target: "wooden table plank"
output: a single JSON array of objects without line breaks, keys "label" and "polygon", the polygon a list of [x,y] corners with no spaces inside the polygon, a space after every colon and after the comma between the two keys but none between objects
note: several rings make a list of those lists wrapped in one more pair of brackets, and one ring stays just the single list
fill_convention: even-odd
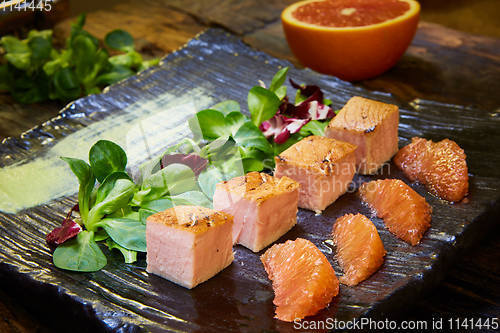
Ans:
[{"label": "wooden table plank", "polygon": [[246,1],[224,0],[186,1],[187,0],[161,0],[161,2],[195,17],[206,25],[221,26],[230,31],[240,35],[252,32],[260,28],[279,19],[281,11],[288,5],[297,1],[295,0],[262,0]]},{"label": "wooden table plank", "polygon": [[421,22],[414,40],[405,55],[395,67],[379,77],[372,80],[364,81],[363,85],[371,89],[389,91],[405,100],[411,100],[415,98],[422,98],[475,107],[489,112],[500,111],[500,80],[500,40],[487,37],[473,35],[446,28],[437,24]]},{"label": "wooden table plank", "polygon": [[[163,56],[181,47],[197,34],[203,31],[206,27],[202,25],[193,17],[164,5],[161,1],[147,0],[142,1],[134,1],[124,2],[115,6],[110,10],[99,10],[87,14],[86,24],[84,28],[92,34],[101,39],[109,32],[115,29],[124,29],[131,33],[135,39],[140,52],[154,56]],[[75,19],[68,19],[57,24],[54,29],[54,35],[57,40],[63,40],[69,35],[70,27],[70,23]]]}]

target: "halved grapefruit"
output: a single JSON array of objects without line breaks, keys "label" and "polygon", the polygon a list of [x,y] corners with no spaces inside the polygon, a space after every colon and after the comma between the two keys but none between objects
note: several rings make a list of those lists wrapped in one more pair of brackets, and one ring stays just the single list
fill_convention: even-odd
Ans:
[{"label": "halved grapefruit", "polygon": [[370,78],[382,73],[394,65],[403,54],[411,42],[416,31],[419,19],[420,5],[416,0],[305,0],[291,5],[282,12],[281,19],[286,38],[293,53],[302,64],[319,72],[336,76],[344,80],[353,81]]},{"label": "halved grapefruit", "polygon": [[261,260],[272,284],[275,294],[274,303],[276,307],[276,318],[285,321],[291,321],[315,314],[329,304],[333,297],[337,295],[339,290],[339,282],[332,267],[323,253],[311,242],[305,239],[297,238],[296,240],[274,245],[261,256]]}]

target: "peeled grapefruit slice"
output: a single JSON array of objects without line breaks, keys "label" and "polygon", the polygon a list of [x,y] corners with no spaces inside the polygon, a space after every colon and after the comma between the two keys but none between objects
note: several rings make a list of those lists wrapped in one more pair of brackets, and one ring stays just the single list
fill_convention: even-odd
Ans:
[{"label": "peeled grapefruit slice", "polygon": [[337,248],[337,259],[345,274],[339,279],[341,283],[351,286],[356,285],[370,276],[377,271],[384,261],[385,249],[375,226],[367,217],[361,214],[347,214],[337,219],[333,227],[332,235],[334,243]]},{"label": "peeled grapefruit slice", "polygon": [[281,19],[286,38],[293,53],[302,64],[319,72],[334,75],[344,80],[353,81],[365,79],[381,74],[394,65],[403,54],[411,42],[416,31],[419,19],[420,5],[416,0],[307,0],[295,3],[286,8],[282,13]]},{"label": "peeled grapefruit slice", "polygon": [[398,167],[402,170],[409,179],[413,181],[417,180],[424,184],[430,192],[448,201],[455,202],[462,200],[468,191],[468,170],[465,153],[456,142],[446,139],[435,143],[433,141],[415,137],[410,144],[400,149],[393,160]]},{"label": "peeled grapefruit slice", "polygon": [[296,319],[302,319],[307,316],[314,315],[329,304],[333,297],[337,295],[339,290],[339,282],[332,267],[323,253],[310,241],[299,238],[294,241],[290,240],[281,244],[275,244],[261,256],[261,260],[268,275],[271,280],[275,294],[274,303],[277,307],[275,318],[290,322]]},{"label": "peeled grapefruit slice", "polygon": [[423,235],[430,226],[431,216],[432,209],[426,200],[401,180],[395,179],[385,179],[365,183],[360,186],[359,191],[362,200],[369,204],[376,212],[378,217],[383,219],[385,224],[389,231],[401,239],[412,245],[417,245],[420,241]]}]

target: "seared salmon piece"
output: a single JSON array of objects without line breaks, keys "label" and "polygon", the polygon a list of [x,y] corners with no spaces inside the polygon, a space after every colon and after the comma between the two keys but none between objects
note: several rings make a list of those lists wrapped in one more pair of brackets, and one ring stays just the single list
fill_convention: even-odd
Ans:
[{"label": "seared salmon piece", "polygon": [[466,155],[456,142],[446,139],[435,143],[435,142],[421,138],[415,137],[410,144],[400,149],[392,161],[400,168],[411,181],[417,180],[426,186],[429,191],[443,199],[453,202],[457,202],[463,199],[467,195],[469,186],[468,177],[468,169],[466,161]]},{"label": "seared salmon piece", "polygon": [[214,209],[222,211],[234,216],[233,237],[233,243],[243,245],[254,252],[258,252],[279,238],[293,227],[296,223],[298,207],[299,184],[293,180],[287,177],[278,178],[264,173],[251,172],[243,176],[238,177],[217,184],[213,200]]},{"label": "seared salmon piece", "polygon": [[398,136],[399,110],[398,106],[384,103],[356,96],[351,98],[334,118],[330,122],[325,132],[326,136],[332,138],[348,142],[357,146],[356,155],[356,165],[360,174],[373,174],[398,151]]},{"label": "seared salmon piece", "polygon": [[332,232],[332,236],[336,249],[336,257],[344,273],[339,279],[341,283],[351,286],[356,285],[369,277],[378,270],[384,261],[385,249],[375,226],[366,216],[359,214],[347,214],[338,218],[334,224]]},{"label": "seared salmon piece", "polygon": [[195,206],[176,206],[148,217],[146,222],[147,264],[147,272],[158,275],[182,286],[190,289],[214,276],[232,263],[233,259],[232,242],[232,232],[233,218],[228,214],[207,208]]},{"label": "seared salmon piece", "polygon": [[346,142],[320,136],[309,136],[294,144],[275,158],[276,165],[275,176],[280,177],[286,176],[292,178],[300,184],[299,193],[299,207],[311,210],[319,213],[332,203],[341,195],[345,193],[356,171],[355,164],[355,154],[356,146]]},{"label": "seared salmon piece", "polygon": [[426,200],[401,180],[397,179],[385,179],[365,183],[360,186],[359,191],[361,197],[371,208],[375,210],[378,217],[383,219],[386,226],[390,232],[411,245],[417,245],[426,231],[430,226],[432,209]]},{"label": "seared salmon piece", "polygon": [[260,258],[271,281],[275,295],[273,302],[276,306],[276,319],[291,322],[317,313],[328,305],[339,292],[339,282],[332,267],[325,256],[312,242],[298,237],[295,241],[289,240],[281,244],[276,244],[267,250]]}]

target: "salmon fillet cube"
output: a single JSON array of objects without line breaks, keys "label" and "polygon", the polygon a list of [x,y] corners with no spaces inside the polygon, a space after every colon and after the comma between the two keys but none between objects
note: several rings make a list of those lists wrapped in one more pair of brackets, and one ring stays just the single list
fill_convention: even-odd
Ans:
[{"label": "salmon fillet cube", "polygon": [[299,184],[293,180],[287,177],[278,178],[264,173],[251,172],[246,175],[234,178],[217,184],[213,200],[214,209],[219,210],[234,216],[233,243],[243,245],[254,252],[258,252],[278,239],[292,228],[296,223],[296,217],[298,209],[298,192]]},{"label": "salmon fillet cube", "polygon": [[356,155],[356,165],[360,174],[373,174],[398,151],[398,136],[399,110],[398,106],[355,96],[351,98],[334,118],[330,122],[325,132],[326,136],[332,138],[348,142],[357,146]]},{"label": "salmon fillet cube", "polygon": [[148,217],[146,222],[147,264],[147,272],[158,275],[184,287],[191,289],[214,276],[232,263],[234,257],[232,249],[232,232],[233,218],[228,214],[204,207],[192,206],[176,206]]},{"label": "salmon fillet cube", "polygon": [[275,158],[276,165],[275,176],[280,177],[286,176],[292,178],[300,184],[298,206],[319,213],[335,201],[338,197],[346,192],[354,176],[356,170],[355,165],[355,156],[356,146],[346,142],[320,136],[309,136],[294,144]]}]

